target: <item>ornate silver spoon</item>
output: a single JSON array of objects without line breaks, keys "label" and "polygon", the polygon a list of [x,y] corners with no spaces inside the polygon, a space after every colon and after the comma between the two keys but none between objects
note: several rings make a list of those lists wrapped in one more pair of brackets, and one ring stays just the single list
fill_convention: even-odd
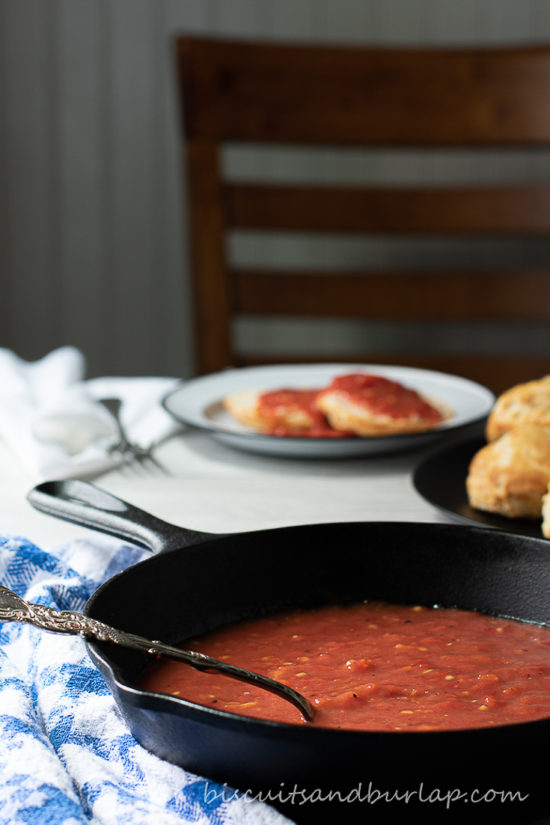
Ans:
[{"label": "ornate silver spoon", "polygon": [[291,688],[268,677],[215,659],[199,652],[177,648],[158,641],[152,641],[140,636],[124,632],[75,611],[59,611],[47,606],[27,602],[9,589],[0,585],[0,621],[12,621],[26,623],[48,631],[76,635],[103,642],[108,642],[155,656],[165,656],[188,664],[200,670],[213,671],[267,690],[290,702],[300,710],[306,721],[313,721],[313,708],[309,700]]}]

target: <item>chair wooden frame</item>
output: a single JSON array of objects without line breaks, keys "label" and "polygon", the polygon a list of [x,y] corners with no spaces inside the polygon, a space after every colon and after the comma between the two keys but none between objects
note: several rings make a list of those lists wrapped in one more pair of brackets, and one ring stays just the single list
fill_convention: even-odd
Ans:
[{"label": "chair wooden frame", "polygon": [[[181,37],[176,42],[178,81],[183,121],[198,373],[211,372],[230,366],[273,361],[269,355],[246,356],[235,350],[231,323],[238,314],[335,317],[425,321],[547,321],[550,317],[550,270],[417,272],[413,271],[316,272],[230,266],[227,254],[227,235],[236,229],[391,235],[550,237],[550,184],[543,182],[517,185],[361,186],[237,182],[224,179],[220,152],[227,143],[356,147],[471,147],[550,147],[550,87],[550,47],[486,48],[374,48],[283,44]],[[548,355],[445,355],[441,353],[370,353],[351,356],[349,360],[406,364],[455,372],[479,380],[498,391],[514,383],[550,372],[550,338]],[[335,360],[328,354],[300,354],[295,360]]]}]

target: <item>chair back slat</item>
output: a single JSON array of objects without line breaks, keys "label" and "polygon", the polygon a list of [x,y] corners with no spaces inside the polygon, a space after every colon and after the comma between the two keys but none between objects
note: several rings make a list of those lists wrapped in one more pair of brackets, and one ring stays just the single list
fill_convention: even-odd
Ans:
[{"label": "chair back slat", "polygon": [[[245,269],[230,270],[235,310],[243,314],[363,318],[368,311],[369,318],[378,320],[445,321],[546,321],[550,320],[550,271],[477,272],[469,271],[370,272],[304,271]],[[516,290],[518,282],[522,284],[521,292]]]},{"label": "chair back slat", "polygon": [[550,230],[550,186],[471,188],[366,187],[254,185],[250,184],[229,184],[223,189],[227,224],[230,228],[328,232],[455,234],[478,235],[547,235]]},{"label": "chair back slat", "polygon": [[550,111],[540,103],[547,96],[550,79],[550,50],[545,47],[424,49],[420,48],[372,48],[261,43],[181,38],[177,44],[181,86],[185,100],[185,127],[187,136],[233,141],[365,145],[475,145],[479,146],[548,143],[550,139]]}]

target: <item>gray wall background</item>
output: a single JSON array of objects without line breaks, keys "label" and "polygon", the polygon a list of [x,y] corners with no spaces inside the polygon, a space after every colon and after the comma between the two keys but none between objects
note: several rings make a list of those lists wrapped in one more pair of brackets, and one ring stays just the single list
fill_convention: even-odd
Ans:
[{"label": "gray wall background", "polygon": [[[185,207],[178,137],[179,127],[170,49],[173,36],[178,32],[255,36],[284,40],[377,44],[549,42],[550,38],[550,0],[260,0],[0,0],[0,247],[1,307],[0,344],[33,361],[61,344],[74,344],[87,355],[89,374],[171,374],[186,377],[192,372]],[[504,169],[511,180],[525,175],[540,179],[550,171],[549,154],[511,158],[504,153],[472,159],[450,152],[435,158],[410,153],[397,157],[383,153],[375,159],[359,152],[337,163],[342,179],[409,180],[426,171],[435,179],[491,178]],[[227,163],[233,174],[245,177],[248,169],[260,170],[268,177],[335,177],[335,153],[250,149],[228,152]],[[246,237],[235,238],[233,256],[252,263],[266,256],[300,263],[317,256],[328,265],[341,251],[341,240]],[[246,346],[274,344],[282,351],[296,338],[315,335],[349,349],[337,321],[312,330],[296,322],[285,328],[252,320],[238,329]],[[410,243],[397,239],[389,245],[377,239],[346,244],[349,262],[397,264],[411,255]],[[530,250],[479,243],[475,250],[451,250],[453,257],[474,255],[489,265],[523,260],[526,254],[548,261],[549,244],[541,241]],[[413,250],[421,262],[438,263],[444,254],[439,246],[421,245]],[[392,328],[368,331],[358,326],[348,334],[360,343],[368,336],[395,338]],[[547,339],[546,330],[529,330],[529,346],[542,346]],[[526,343],[522,332],[517,342],[505,336],[508,347]],[[431,331],[440,341],[445,331]]]}]

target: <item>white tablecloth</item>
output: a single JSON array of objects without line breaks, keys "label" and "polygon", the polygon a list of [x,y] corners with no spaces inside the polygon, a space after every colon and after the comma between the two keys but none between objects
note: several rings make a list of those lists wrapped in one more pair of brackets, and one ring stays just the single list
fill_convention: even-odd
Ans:
[{"label": "white tablecloth", "polygon": [[[204,433],[189,430],[172,438],[157,449],[156,454],[167,470],[165,474],[129,467],[112,471],[94,479],[94,483],[172,523],[195,529],[216,532],[231,532],[304,523],[365,520],[446,521],[446,516],[426,502],[415,490],[411,478],[412,470],[430,448],[400,454],[339,460],[291,459],[245,453],[223,445]],[[46,545],[89,534],[87,530],[38,513],[26,501],[26,494],[33,483],[5,445],[0,441],[0,530],[21,533],[40,544]]]}]

